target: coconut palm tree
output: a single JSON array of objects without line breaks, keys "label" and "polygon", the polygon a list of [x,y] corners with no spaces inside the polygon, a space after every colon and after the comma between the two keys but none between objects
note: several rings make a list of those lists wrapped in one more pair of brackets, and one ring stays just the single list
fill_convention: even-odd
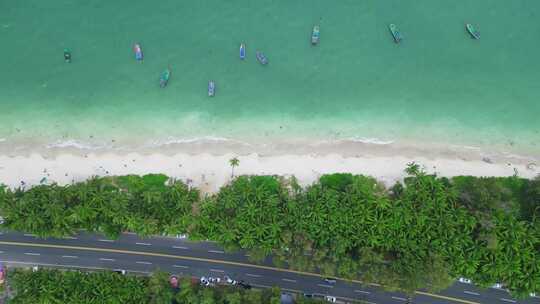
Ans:
[{"label": "coconut palm tree", "polygon": [[239,160],[237,157],[235,157],[229,160],[229,162],[232,170],[231,173],[231,178],[234,177],[234,168],[238,166],[239,166],[240,161]]}]

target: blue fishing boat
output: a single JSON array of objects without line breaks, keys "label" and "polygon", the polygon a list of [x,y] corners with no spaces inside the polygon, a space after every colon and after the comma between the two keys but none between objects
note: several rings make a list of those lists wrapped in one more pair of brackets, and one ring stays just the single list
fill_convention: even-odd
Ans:
[{"label": "blue fishing boat", "polygon": [[241,60],[244,60],[246,56],[246,49],[245,44],[241,43],[243,44],[240,44],[239,55]]},{"label": "blue fishing boat", "polygon": [[480,34],[472,24],[466,24],[466,29],[471,36],[472,38],[476,39],[480,39]]},{"label": "blue fishing boat", "polygon": [[68,63],[72,62],[71,61],[71,52],[70,50],[66,48],[63,53],[65,62]]},{"label": "blue fishing boat", "polygon": [[312,45],[317,45],[319,43],[320,37],[320,30],[319,25],[315,25],[312,30],[311,41]]},{"label": "blue fishing boat", "polygon": [[209,81],[208,84],[208,96],[211,97],[215,96],[215,82],[213,81]]},{"label": "blue fishing boat", "polygon": [[142,61],[143,59],[143,54],[141,46],[139,43],[135,43],[133,47],[133,50],[135,54],[135,59],[138,61]]},{"label": "blue fishing boat", "polygon": [[165,88],[168,84],[169,78],[170,80],[171,71],[169,67],[161,74],[159,82],[161,88]]},{"label": "blue fishing boat", "polygon": [[267,65],[268,64],[268,60],[265,55],[261,52],[257,51],[256,53],[256,57],[259,62],[263,65]]},{"label": "blue fishing boat", "polygon": [[395,43],[399,44],[403,39],[403,37],[401,33],[398,29],[396,25],[394,24],[389,24],[389,29],[394,39]]}]

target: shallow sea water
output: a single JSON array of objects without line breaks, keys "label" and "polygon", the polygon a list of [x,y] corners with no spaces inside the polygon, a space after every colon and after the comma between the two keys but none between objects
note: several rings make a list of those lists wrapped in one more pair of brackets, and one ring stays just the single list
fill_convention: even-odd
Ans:
[{"label": "shallow sea water", "polygon": [[[208,138],[264,141],[301,138],[370,140],[376,142],[419,141],[478,146],[497,146],[540,153],[540,62],[536,58],[540,51],[539,0],[494,1],[399,0],[337,1],[236,0],[158,1],[5,0],[0,2],[0,146],[24,139],[46,144],[74,141],[94,143],[116,141],[120,142],[157,143]],[[402,44],[395,45],[386,26],[394,22],[405,36]],[[314,47],[308,42],[313,24],[321,25],[321,43]],[[172,75],[168,88],[159,89],[159,75],[169,65]],[[463,27],[466,22],[474,23],[481,33],[481,40],[472,40]],[[132,50],[133,42],[141,42],[145,57],[143,64],[136,62]],[[262,66],[255,61],[255,50],[262,50],[270,60],[268,66]],[[217,83],[217,96],[209,99],[206,90],[208,79]],[[247,44],[247,58],[243,62],[237,57],[240,42]],[[69,65],[62,61],[65,47],[72,49],[73,61]]]}]

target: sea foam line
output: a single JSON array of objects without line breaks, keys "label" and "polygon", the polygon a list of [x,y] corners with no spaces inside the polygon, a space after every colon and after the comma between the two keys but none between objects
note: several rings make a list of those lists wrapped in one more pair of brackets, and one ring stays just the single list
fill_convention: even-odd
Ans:
[{"label": "sea foam line", "polygon": [[349,141],[363,143],[367,144],[386,145],[394,143],[394,141],[390,140],[383,140],[376,138],[367,138],[357,137],[353,137],[351,138],[347,138],[342,141]]},{"label": "sea foam line", "polygon": [[209,143],[216,142],[214,143],[226,142],[230,142],[239,143],[245,145],[250,145],[247,143],[238,141],[230,139],[224,137],[210,136],[203,136],[205,137],[187,138],[173,138],[171,137],[166,140],[162,141],[155,141],[151,142],[150,146],[155,147],[172,145],[179,144],[205,143]]},{"label": "sea foam line", "polygon": [[103,145],[95,145],[88,143],[81,142],[77,140],[70,139],[70,140],[61,141],[61,140],[46,145],[46,147],[50,149],[55,148],[75,148],[83,150],[96,150],[101,149],[108,148],[111,146]]}]

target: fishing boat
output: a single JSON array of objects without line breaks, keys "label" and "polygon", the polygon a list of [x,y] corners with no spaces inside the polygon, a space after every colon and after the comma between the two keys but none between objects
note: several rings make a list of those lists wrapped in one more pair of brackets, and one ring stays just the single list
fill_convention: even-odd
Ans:
[{"label": "fishing boat", "polygon": [[315,25],[312,30],[311,41],[312,45],[317,45],[319,43],[320,37],[320,30],[319,25]]},{"label": "fishing boat", "polygon": [[466,29],[471,36],[472,38],[476,39],[480,39],[480,34],[475,28],[472,24],[467,23],[466,25]]},{"label": "fishing boat", "polygon": [[215,82],[213,81],[209,81],[208,84],[208,96],[211,97],[215,96]]},{"label": "fishing boat", "polygon": [[167,86],[170,78],[171,72],[170,68],[168,68],[164,71],[163,71],[160,77],[159,84],[160,82],[160,87],[163,88]]},{"label": "fishing boat", "polygon": [[265,55],[261,52],[257,51],[256,53],[256,57],[259,62],[263,65],[264,65],[268,64],[268,60]]},{"label": "fishing boat", "polygon": [[392,34],[392,35],[394,39],[395,43],[400,43],[403,38],[402,34],[400,33],[395,24],[389,24],[389,29]]},{"label": "fishing boat", "polygon": [[241,60],[244,60],[246,56],[246,49],[245,44],[241,43],[240,45],[239,54]]},{"label": "fishing boat", "polygon": [[64,49],[63,53],[65,62],[68,63],[72,62],[71,61],[71,54],[70,50],[66,48],[67,49]]},{"label": "fishing boat", "polygon": [[135,59],[142,62],[143,58],[143,54],[141,46],[139,43],[135,43],[133,47],[133,50],[135,54]]}]

